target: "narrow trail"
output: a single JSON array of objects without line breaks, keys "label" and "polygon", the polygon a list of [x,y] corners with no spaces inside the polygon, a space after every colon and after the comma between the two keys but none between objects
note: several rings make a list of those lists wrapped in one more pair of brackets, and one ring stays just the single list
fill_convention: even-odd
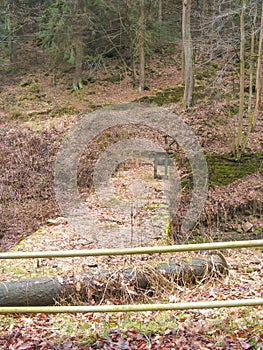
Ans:
[{"label": "narrow trail", "polygon": [[93,193],[87,197],[85,202],[87,206],[88,214],[96,220],[96,224],[93,228],[96,234],[95,238],[99,248],[131,247],[156,244],[156,240],[162,239],[165,232],[165,228],[169,221],[169,206],[165,191],[167,180],[159,179],[154,179],[153,166],[148,163],[140,163],[135,161],[131,166],[123,166],[109,179],[109,187],[103,195]]}]

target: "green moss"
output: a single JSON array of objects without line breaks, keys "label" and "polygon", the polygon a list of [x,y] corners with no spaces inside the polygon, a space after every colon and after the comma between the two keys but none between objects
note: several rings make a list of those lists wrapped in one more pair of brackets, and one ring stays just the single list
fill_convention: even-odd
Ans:
[{"label": "green moss", "polygon": [[12,112],[11,118],[14,119],[21,119],[19,118],[23,116],[23,115],[21,111],[22,110],[16,109]]},{"label": "green moss", "polygon": [[[184,86],[180,85],[174,87],[168,86],[164,87],[161,91],[157,91],[155,95],[148,96],[144,96],[140,98],[135,100],[134,102],[138,102],[156,105],[159,106],[175,103],[182,102],[184,93]],[[204,98],[203,87],[204,86],[197,86],[195,87],[194,96],[194,100],[199,100],[203,98]]]},{"label": "green moss", "polygon": [[124,78],[122,74],[117,74],[112,76],[111,76],[104,79],[104,81],[107,81],[113,83],[117,83],[123,80],[123,78]]},{"label": "green moss", "polygon": [[191,262],[191,258],[187,257],[183,257],[185,258],[180,259],[186,263],[190,263]]},{"label": "green moss", "polygon": [[258,171],[262,173],[263,151],[258,153],[254,153],[248,154],[243,155],[239,161],[236,161],[232,154],[216,155],[207,155],[206,158],[208,165],[210,182],[219,186],[227,185],[231,183],[248,175],[258,172]]},{"label": "green moss", "polygon": [[33,82],[29,84],[28,87],[29,92],[34,93],[38,93],[40,92],[40,88],[38,84],[34,82]]},{"label": "green moss", "polygon": [[203,74],[199,72],[197,74],[196,72],[195,78],[198,80],[203,80]]},{"label": "green moss", "polygon": [[78,113],[78,112],[74,106],[68,105],[70,106],[65,106],[53,108],[53,109],[49,111],[49,115],[52,117],[59,117],[63,115],[73,115]]},{"label": "green moss", "polygon": [[204,120],[204,125],[211,127],[214,127],[213,122],[208,120]]},{"label": "green moss", "polygon": [[253,272],[255,271],[251,268],[246,268],[246,273],[248,274]]},{"label": "green moss", "polygon": [[155,95],[142,97],[136,100],[136,102],[141,102],[153,104],[159,106],[160,106],[171,103],[179,102],[182,100],[183,94],[183,88],[181,87],[176,87],[178,88],[163,89],[162,91],[158,91]]},{"label": "green moss", "polygon": [[260,237],[262,234],[262,239],[263,237],[263,226],[258,227],[254,228],[253,232],[255,236],[256,236]]},{"label": "green moss", "polygon": [[216,71],[217,67],[216,65],[206,65],[204,70],[203,71],[203,77],[208,78],[210,78],[214,76]]}]

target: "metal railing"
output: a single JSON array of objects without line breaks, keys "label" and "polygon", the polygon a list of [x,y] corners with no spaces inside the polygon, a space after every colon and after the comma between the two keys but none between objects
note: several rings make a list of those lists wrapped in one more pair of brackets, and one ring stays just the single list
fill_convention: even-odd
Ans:
[{"label": "metal railing", "polygon": [[[245,299],[235,300],[188,302],[157,304],[113,305],[83,306],[20,306],[0,307],[0,313],[72,313],[107,312],[125,312],[148,311],[182,310],[191,309],[204,309],[228,307],[255,306],[263,306],[263,298],[256,298],[254,299]],[[0,253],[0,259],[12,259],[35,258],[82,257],[95,256],[111,256],[122,255],[145,254],[166,253],[192,251],[207,250],[216,250],[242,248],[263,247],[263,239],[259,240],[236,241],[224,242],[176,245],[166,246],[144,247],[117,249],[104,249],[82,250],[53,251],[21,252],[8,252]]]}]

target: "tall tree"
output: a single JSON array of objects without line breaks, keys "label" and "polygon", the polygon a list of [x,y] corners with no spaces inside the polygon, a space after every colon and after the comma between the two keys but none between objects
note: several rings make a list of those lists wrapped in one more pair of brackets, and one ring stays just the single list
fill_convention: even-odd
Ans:
[{"label": "tall tree", "polygon": [[[19,6],[16,0],[10,1],[2,1],[0,9],[1,13],[0,26],[1,31],[0,36],[1,40],[4,45],[2,45],[2,49],[9,59],[11,63],[15,63],[17,58],[16,41],[16,36],[22,31],[23,25],[21,17],[23,16],[23,10],[19,12]],[[24,16],[25,22],[28,20]]]},{"label": "tall tree", "polygon": [[54,2],[50,0],[46,7],[46,8],[40,20],[40,28],[39,37],[42,41],[42,47],[48,49],[51,55],[51,59],[55,68],[57,64],[61,64],[61,62],[65,61],[74,66],[75,70],[73,81],[73,89],[76,90],[82,88],[82,68],[84,57],[84,40],[87,39],[87,35],[91,32],[92,26],[87,5],[89,1],[85,0],[70,1],[68,0],[58,0]]},{"label": "tall tree", "polygon": [[73,27],[75,31],[72,36],[72,48],[74,51],[74,56],[75,72],[73,82],[73,89],[76,90],[83,88],[82,79],[82,69],[84,58],[84,50],[83,46],[84,36],[84,31],[86,27],[87,16],[85,2],[84,0],[76,0],[76,6],[74,10],[74,14],[76,17],[76,25]]},{"label": "tall tree", "polygon": [[249,67],[249,88],[248,105],[247,109],[248,123],[247,131],[246,132],[242,146],[242,153],[245,149],[248,141],[253,127],[252,103],[253,101],[253,86],[255,62],[255,32],[257,17],[258,8],[257,7],[257,1],[255,4],[253,18],[251,30],[250,50]]},{"label": "tall tree", "polygon": [[191,34],[191,25],[190,21],[191,15],[191,0],[183,0],[182,19],[182,32],[183,54],[183,71],[184,77],[183,75],[184,85],[184,105],[186,109],[193,105],[194,83],[194,73],[193,56],[193,52]]},{"label": "tall tree", "polygon": [[258,53],[257,69],[256,76],[256,96],[255,107],[253,113],[252,124],[252,128],[256,128],[255,127],[257,120],[259,111],[259,107],[261,102],[262,80],[262,60],[263,40],[263,1],[262,3],[261,17],[260,32],[259,42]]},{"label": "tall tree", "polygon": [[163,13],[163,5],[162,0],[158,0],[158,21],[160,26],[162,25]]},{"label": "tall tree", "polygon": [[240,84],[239,99],[238,124],[238,127],[236,139],[236,158],[240,158],[242,150],[243,136],[242,132],[243,130],[244,108],[244,102],[245,102],[244,98],[245,94],[244,95],[245,81],[245,16],[246,4],[246,0],[242,0],[242,7],[240,17],[240,72],[240,79],[239,86]]},{"label": "tall tree", "polygon": [[139,3],[139,11],[138,36],[138,40],[139,60],[139,91],[143,91],[145,88],[145,47],[144,49],[145,43],[145,11],[144,7],[145,5],[144,0],[140,0]]}]

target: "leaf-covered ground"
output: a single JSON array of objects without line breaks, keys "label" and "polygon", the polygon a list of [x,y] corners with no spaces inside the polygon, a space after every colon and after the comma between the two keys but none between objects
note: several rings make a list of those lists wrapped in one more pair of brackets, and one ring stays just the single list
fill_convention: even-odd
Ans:
[{"label": "leaf-covered ground", "polygon": [[[156,312],[91,314],[64,314],[50,315],[44,314],[0,315],[0,341],[1,349],[27,350],[36,349],[42,350],[93,349],[216,349],[263,349],[263,307],[242,307],[238,308]],[[154,219],[151,224],[146,220],[144,227],[145,244],[165,244],[168,237],[162,237],[167,217],[165,210],[159,208],[164,200],[163,195],[164,185],[162,180],[153,179],[152,167],[146,164],[141,164],[125,169],[120,169],[110,181],[116,202],[120,199],[128,204],[128,214],[122,213],[118,205],[115,211],[99,201],[95,194],[91,194],[85,199],[90,215],[94,215],[105,225],[110,219],[113,226],[112,237],[117,243],[120,238],[116,233],[116,227],[125,228],[130,243],[131,238],[130,204],[140,198],[139,193],[133,193],[136,189],[136,179],[141,178],[150,189],[142,202],[137,202],[133,225],[133,239],[141,239],[136,230],[140,233],[144,218],[157,216],[158,231],[155,237],[147,236],[147,232],[152,232]],[[262,298],[263,262],[263,249],[243,249],[238,251],[228,250],[224,252],[229,266],[229,275],[222,279],[214,279],[190,287],[173,284],[166,288],[160,285],[156,285],[151,296],[145,296],[143,302],[154,303],[193,301],[211,301],[218,300]],[[176,261],[183,257],[196,256],[196,253],[177,253],[122,257],[105,257],[34,259],[2,261],[1,281],[44,276],[75,276],[84,272],[94,272],[107,269],[116,270],[132,266],[144,265],[166,261]],[[97,243],[73,232],[64,218],[56,218],[17,245],[13,250],[24,251],[83,249],[97,248]],[[110,299],[104,298],[100,302],[104,304],[120,304],[124,302],[113,295]],[[131,298],[128,302],[135,303],[137,300]],[[76,305],[80,303],[77,299],[72,301]],[[161,209],[163,216],[158,216]],[[139,245],[136,240],[133,245]]]},{"label": "leaf-covered ground", "polygon": [[[1,315],[1,334],[0,339],[1,349],[83,349],[204,349],[262,349],[263,343],[263,312],[262,307],[249,308],[202,310],[133,313],[83,314],[49,315],[43,314],[29,315]],[[228,257],[232,268],[228,279],[221,281],[214,281],[207,284],[191,288],[176,288],[173,295],[167,295],[167,299],[174,302],[183,300],[187,301],[206,300],[246,298],[262,297],[262,251],[259,255],[246,250],[243,255]],[[118,304],[120,300],[111,300],[106,303]],[[244,258],[247,263],[242,265]]]},{"label": "leaf-covered ground", "polygon": [[[78,120],[77,114],[88,112],[102,105],[130,102],[145,96],[166,96],[181,81],[180,72],[176,67],[177,56],[150,62],[147,74],[150,91],[139,92],[134,89],[128,76],[116,84],[106,80],[112,73],[112,67],[106,71],[102,70],[96,81],[92,82],[77,94],[73,95],[67,89],[70,79],[62,77],[57,85],[52,84],[53,76],[39,71],[14,75],[11,80],[8,75],[4,75],[0,94],[1,120],[0,144],[1,148],[1,191],[4,217],[2,232],[8,237],[1,237],[1,248],[5,249],[26,236],[57,213],[54,201],[51,201],[52,165],[56,151],[65,131]],[[61,315],[31,314],[0,315],[0,348],[6,350],[128,349],[252,349],[256,350],[263,349],[263,307],[226,309],[104,314],[69,314]],[[129,244],[167,244],[167,235],[160,238],[165,231],[167,216],[165,207],[160,207],[163,200],[163,182],[148,179],[153,167],[146,165],[112,179],[112,185],[115,190],[115,205],[126,199],[126,206],[117,209],[99,204],[96,196],[92,194],[86,199],[87,208],[94,217],[101,222],[101,233],[107,227],[110,233],[115,233],[112,245],[120,240],[116,232],[122,229]],[[201,83],[201,93],[192,109],[185,111],[179,102],[170,104],[169,109],[176,112],[194,131],[202,146],[208,154],[230,152],[233,148],[237,123],[238,97],[238,78],[234,83],[231,77],[225,77],[214,92],[204,86],[214,86],[216,71],[210,81]],[[146,296],[145,301],[153,303],[191,301],[206,301],[251,298],[262,298],[263,260],[262,249],[243,249],[238,251],[231,250],[224,252],[229,266],[229,276],[190,287],[174,285],[167,289],[157,285],[152,296]],[[42,276],[76,275],[85,271],[95,271],[103,269],[117,269],[138,264],[175,260],[196,254],[183,254],[125,257],[46,259],[34,259],[11,261],[1,261],[1,281]],[[47,223],[12,249],[23,251],[78,249],[93,249],[98,244],[88,237],[77,235],[61,217]],[[211,194],[216,203],[224,207],[227,202],[236,205],[246,203],[249,198],[253,199],[262,193],[260,185],[263,176],[258,174],[222,189],[212,189]],[[257,126],[251,135],[248,145],[249,151],[262,151],[262,130],[263,122],[261,113]],[[146,202],[144,192],[137,193],[135,198],[144,200],[142,204],[132,201],[138,178],[148,187]],[[253,217],[248,220],[254,227],[262,225],[262,218]],[[121,300],[113,298],[100,301],[106,304],[121,304]],[[233,229],[242,230],[242,222],[233,222]],[[130,181],[136,179],[135,186],[131,187]],[[216,92],[217,98],[210,98]]]},{"label": "leaf-covered ground", "polygon": [[0,338],[1,349],[25,349],[29,350],[38,349],[59,349],[63,350],[72,349],[154,349],[204,349],[262,349],[263,336],[262,331],[263,314],[259,310],[249,311],[240,309],[239,311],[212,311],[180,313],[152,313],[152,312],[127,315],[120,313],[112,315],[88,314],[79,315],[53,316],[42,314],[38,314],[34,316],[25,315],[20,317],[15,316],[7,320],[12,324],[8,328],[4,336]]}]

